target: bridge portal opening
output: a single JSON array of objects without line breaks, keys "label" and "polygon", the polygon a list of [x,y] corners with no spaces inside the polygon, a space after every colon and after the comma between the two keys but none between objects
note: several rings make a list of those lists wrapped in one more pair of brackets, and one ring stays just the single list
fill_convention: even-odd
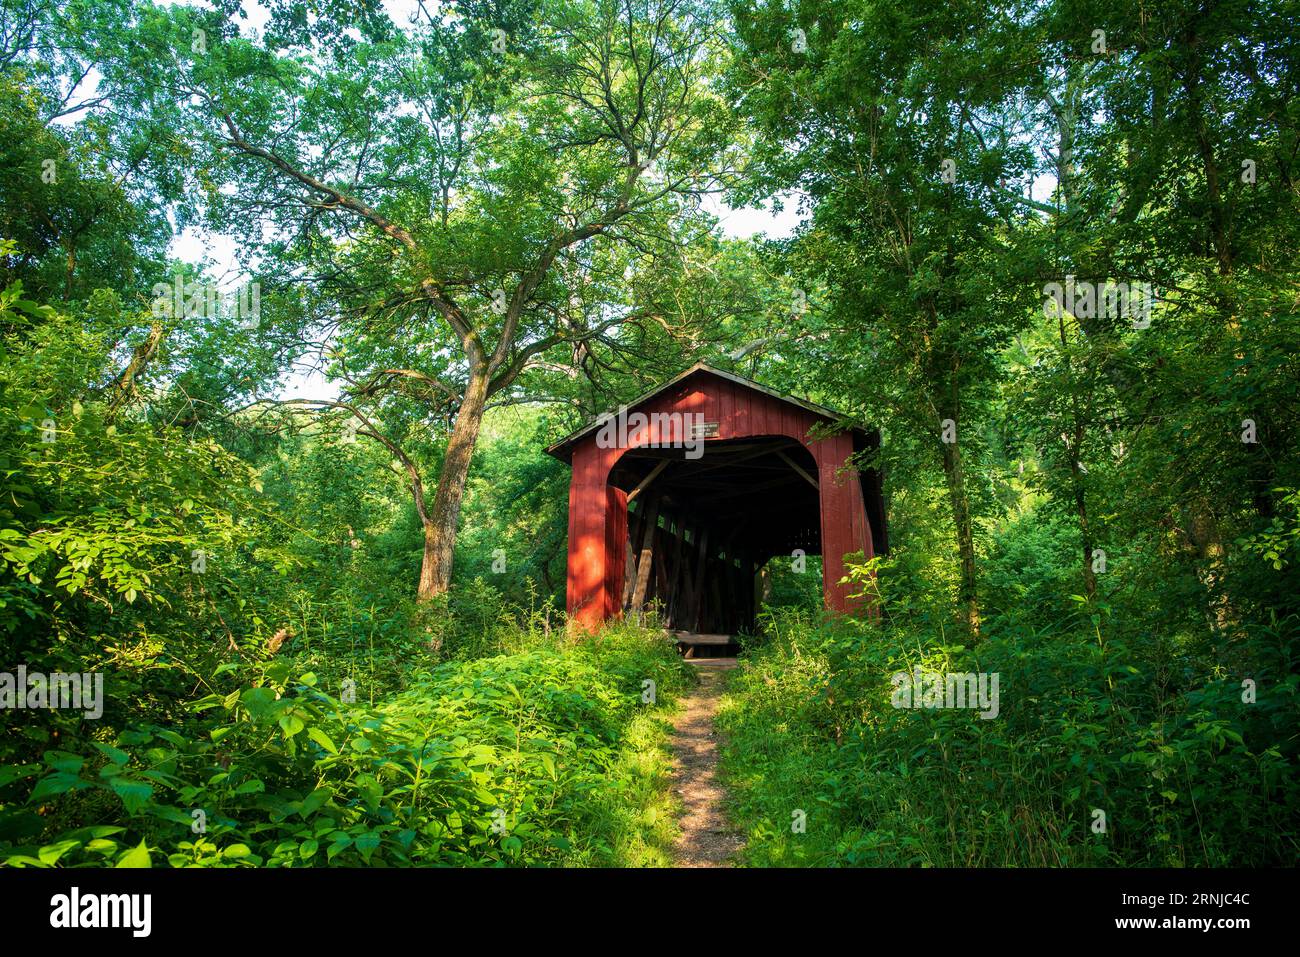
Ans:
[{"label": "bridge portal opening", "polygon": [[[761,596],[760,569],[776,555],[793,560],[821,554],[820,500],[815,459],[800,442],[781,435],[706,442],[699,457],[691,458],[684,449],[644,447],[629,450],[612,469],[610,484],[628,494],[627,528],[621,608],[624,615],[636,615],[653,607],[669,630],[705,635],[729,636],[753,630]],[[810,574],[818,573],[818,563],[811,563]]]}]

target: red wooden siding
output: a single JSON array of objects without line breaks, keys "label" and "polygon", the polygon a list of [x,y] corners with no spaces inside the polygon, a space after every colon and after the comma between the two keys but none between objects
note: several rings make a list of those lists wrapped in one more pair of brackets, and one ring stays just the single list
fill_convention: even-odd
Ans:
[{"label": "red wooden siding", "polygon": [[615,617],[621,613],[621,598],[623,589],[628,533],[627,510],[627,492],[612,486],[606,486],[605,533],[605,566],[604,619]]},{"label": "red wooden siding", "polygon": [[858,473],[845,465],[853,451],[853,436],[846,431],[815,441],[808,432],[827,418],[795,404],[702,370],[628,409],[652,417],[648,435],[629,436],[628,448],[599,448],[594,431],[577,440],[572,447],[567,588],[567,604],[571,619],[591,629],[621,612],[627,541],[627,493],[608,484],[611,469],[629,448],[683,440],[674,429],[661,436],[653,413],[703,413],[706,421],[719,423],[717,435],[707,439],[703,456],[708,457],[708,442],[767,436],[791,437],[802,443],[815,459],[820,487],[820,528],[823,563],[823,591],[826,607],[838,611],[850,610],[849,590],[838,582],[845,573],[844,555],[860,551],[870,559],[875,553]]}]

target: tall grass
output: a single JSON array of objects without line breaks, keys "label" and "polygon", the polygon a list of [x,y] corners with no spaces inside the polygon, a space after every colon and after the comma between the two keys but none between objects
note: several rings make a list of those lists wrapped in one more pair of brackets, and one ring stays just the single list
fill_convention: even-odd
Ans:
[{"label": "tall grass", "polygon": [[[972,866],[1200,866],[1294,864],[1300,832],[1295,725],[1297,678],[1280,655],[1297,624],[1285,621],[1274,634],[1252,634],[1254,646],[1279,648],[1279,657],[1257,664],[1270,689],[1267,701],[1243,702],[1240,679],[1219,674],[1180,639],[1137,638],[1086,610],[1054,628],[1033,629],[1010,620],[991,621],[990,637],[973,652],[936,630],[910,622],[824,621],[797,609],[767,616],[766,642],[753,649],[725,695],[719,721],[730,737],[723,764],[736,818],[748,834],[747,859],[753,865]],[[1001,712],[987,721],[971,710],[909,710],[892,707],[891,674],[918,666],[938,672],[999,672]],[[798,810],[806,816],[803,834],[791,827]]]}]

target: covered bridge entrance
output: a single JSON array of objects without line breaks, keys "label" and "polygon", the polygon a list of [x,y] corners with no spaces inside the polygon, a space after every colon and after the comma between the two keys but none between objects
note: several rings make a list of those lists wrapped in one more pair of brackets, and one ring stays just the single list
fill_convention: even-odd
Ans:
[{"label": "covered bridge entrance", "polygon": [[859,551],[869,558],[886,550],[885,516],[879,476],[873,469],[859,473],[847,464],[851,454],[877,444],[878,434],[852,429],[817,439],[809,433],[818,426],[835,426],[840,417],[829,409],[767,389],[753,381],[700,363],[649,393],[552,445],[546,452],[571,464],[567,590],[569,616],[588,628],[655,603],[670,630],[727,634],[752,629],[757,608],[756,573],[772,556],[822,555],[824,604],[831,610],[849,610],[848,587],[837,584],[845,572],[844,556]]}]

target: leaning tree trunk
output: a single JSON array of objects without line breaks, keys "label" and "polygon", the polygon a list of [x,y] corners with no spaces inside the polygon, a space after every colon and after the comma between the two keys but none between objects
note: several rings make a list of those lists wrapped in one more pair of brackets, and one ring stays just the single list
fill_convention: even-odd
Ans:
[{"label": "leaning tree trunk", "polygon": [[142,376],[155,356],[165,335],[165,330],[161,322],[154,321],[146,340],[134,348],[129,363],[113,384],[113,390],[109,403],[109,419],[114,418],[123,406],[135,393],[137,380]]},{"label": "leaning tree trunk", "polygon": [[971,640],[978,640],[980,633],[980,617],[976,589],[976,568],[970,505],[964,484],[963,466],[957,441],[943,444],[943,466],[947,483],[958,548],[960,575],[958,599],[961,612]]},{"label": "leaning tree trunk", "polygon": [[450,585],[454,548],[462,502],[471,460],[477,441],[485,409],[489,380],[486,372],[471,373],[452,431],[439,477],[432,509],[424,522],[424,552],[418,590],[418,600],[426,601],[445,593]]}]

